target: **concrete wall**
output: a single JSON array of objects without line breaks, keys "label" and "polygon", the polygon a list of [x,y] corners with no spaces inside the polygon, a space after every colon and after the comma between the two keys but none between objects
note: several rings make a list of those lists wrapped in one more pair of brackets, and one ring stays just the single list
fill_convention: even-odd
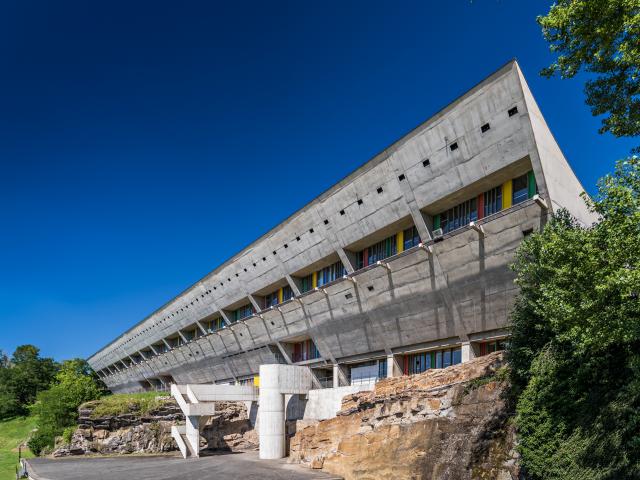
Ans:
[{"label": "concrete wall", "polygon": [[[424,242],[431,243],[430,216],[529,170],[533,166],[543,196],[551,181],[541,176],[549,172],[572,176],[571,171],[544,169],[531,162],[539,157],[529,115],[509,116],[506,111],[516,105],[521,112],[527,112],[527,100],[516,64],[511,62],[286,220],[90,358],[93,369],[102,369],[202,319],[231,310],[283,284],[289,283],[296,293],[296,279],[342,258],[348,271],[351,253],[415,223]],[[350,280],[342,280],[249,318],[169,352],[103,378],[113,391],[133,391],[141,389],[146,379],[170,375],[177,383],[203,383],[257,374],[259,365],[278,362],[278,342],[301,337],[313,338],[324,360],[332,363],[360,355],[398,353],[422,343],[455,337],[464,342],[470,335],[504,327],[516,291],[508,265],[527,228],[540,228],[547,215],[531,200],[486,220],[484,237],[466,227],[432,245],[433,254],[417,248],[389,260],[388,267],[371,267],[355,273]],[[483,134],[479,128],[488,121],[492,128]]]},{"label": "concrete wall", "polygon": [[335,417],[337,413],[341,408],[343,398],[347,395],[367,390],[372,390],[375,383],[355,385],[333,388],[309,390],[308,398],[303,418],[305,420],[322,420]]}]

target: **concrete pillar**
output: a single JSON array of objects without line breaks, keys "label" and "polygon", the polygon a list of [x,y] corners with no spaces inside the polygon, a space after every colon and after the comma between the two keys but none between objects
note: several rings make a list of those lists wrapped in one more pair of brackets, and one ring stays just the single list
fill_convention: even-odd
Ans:
[{"label": "concrete pillar", "polygon": [[391,378],[396,376],[400,376],[400,370],[397,365],[395,359],[395,355],[391,354],[387,356],[387,378]]},{"label": "concrete pillar", "polygon": [[333,388],[338,388],[340,385],[340,381],[339,377],[340,373],[340,368],[338,364],[336,363],[337,364],[333,364]]},{"label": "concrete pillar", "polygon": [[297,395],[306,394],[312,387],[312,373],[309,367],[278,364],[260,365],[259,418],[259,426],[260,459],[276,459],[283,458],[286,454],[285,429],[286,412],[285,395]]},{"label": "concrete pillar", "polygon": [[186,416],[186,439],[190,446],[191,452],[193,457],[199,457],[200,426],[200,416]]},{"label": "concrete pillar", "polygon": [[285,444],[285,401],[284,394],[280,392],[277,388],[270,388],[262,384],[260,388],[260,398],[259,421],[260,425],[259,434],[259,440],[260,444],[259,455],[260,459],[277,459],[282,458],[286,455]]},{"label": "concrete pillar", "polygon": [[461,351],[462,363],[467,362],[474,358],[475,358],[475,354],[471,345],[471,342],[463,342],[461,347]]}]

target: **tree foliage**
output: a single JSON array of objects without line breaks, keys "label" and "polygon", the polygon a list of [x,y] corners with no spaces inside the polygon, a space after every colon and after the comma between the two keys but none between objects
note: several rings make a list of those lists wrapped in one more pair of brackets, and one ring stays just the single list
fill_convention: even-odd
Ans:
[{"label": "tree foliage", "polygon": [[59,367],[53,359],[40,357],[40,352],[38,348],[32,345],[22,345],[17,348],[11,358],[7,359],[5,354],[0,355],[0,419],[26,414],[28,405],[34,402],[38,393],[48,388]]},{"label": "tree foliage", "polygon": [[599,222],[588,228],[581,227],[565,212],[558,213],[540,233],[532,235],[519,247],[514,267],[521,292],[514,308],[512,339],[509,353],[514,387],[518,394],[517,415],[523,466],[532,479],[640,479],[640,160],[633,158],[618,163],[615,173],[599,181],[599,195],[592,200],[586,199],[591,209],[599,215]]},{"label": "tree foliage", "polygon": [[558,74],[563,78],[572,78],[583,69],[591,76],[585,85],[586,103],[591,107],[593,115],[607,115],[602,122],[601,133],[609,131],[616,136],[640,136],[640,0],[557,0],[546,16],[539,16],[537,20],[542,29],[543,35],[550,44],[551,51],[557,54],[556,61],[542,72],[546,76]]},{"label": "tree foliage", "polygon": [[29,446],[34,453],[39,454],[45,447],[52,447],[56,436],[62,435],[65,429],[75,425],[77,420],[78,408],[84,402],[100,398],[106,390],[103,384],[89,366],[85,360],[78,359],[64,361],[56,376],[53,385],[47,390],[43,391],[38,394],[36,403],[32,406],[31,410],[38,418],[38,429],[29,442]]}]

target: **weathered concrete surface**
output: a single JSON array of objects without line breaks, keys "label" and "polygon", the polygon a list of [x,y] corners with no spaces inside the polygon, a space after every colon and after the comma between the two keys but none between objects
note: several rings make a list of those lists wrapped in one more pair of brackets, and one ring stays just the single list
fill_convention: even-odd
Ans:
[{"label": "weathered concrete surface", "polygon": [[244,480],[284,480],[329,479],[338,477],[324,473],[310,471],[298,466],[288,465],[281,461],[258,461],[256,452],[248,452],[239,454],[227,454],[191,459],[187,461],[177,456],[144,457],[138,456],[111,458],[75,458],[53,459],[36,458],[28,460],[29,470],[35,474],[34,479],[39,480],[209,480],[214,479],[235,480],[240,478]]},{"label": "weathered concrete surface", "polygon": [[347,479],[485,479],[516,479],[518,474],[516,455],[513,450],[514,434],[507,422],[508,414],[502,395],[506,385],[493,377],[503,361],[499,353],[479,358],[468,363],[408,377],[394,378],[379,382],[374,391],[345,396],[343,408],[336,418],[321,421],[298,432],[291,441],[291,461],[340,475]]}]

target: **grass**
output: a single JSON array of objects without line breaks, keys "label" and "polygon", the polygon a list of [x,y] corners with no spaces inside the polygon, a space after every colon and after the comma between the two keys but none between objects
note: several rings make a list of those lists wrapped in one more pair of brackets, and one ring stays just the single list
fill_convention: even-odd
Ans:
[{"label": "grass", "polygon": [[[0,422],[0,480],[11,480],[15,479],[15,470],[18,460],[18,451],[17,447],[27,439],[30,433],[36,427],[36,421],[35,417],[22,417]],[[29,458],[34,456],[28,449],[23,449],[22,456]]]},{"label": "grass", "polygon": [[93,408],[91,415],[92,419],[106,416],[112,416],[129,413],[134,413],[144,415],[160,407],[171,398],[167,392],[144,392],[143,393],[125,394],[115,394],[104,397],[98,400],[91,401],[84,404],[79,408]]}]

